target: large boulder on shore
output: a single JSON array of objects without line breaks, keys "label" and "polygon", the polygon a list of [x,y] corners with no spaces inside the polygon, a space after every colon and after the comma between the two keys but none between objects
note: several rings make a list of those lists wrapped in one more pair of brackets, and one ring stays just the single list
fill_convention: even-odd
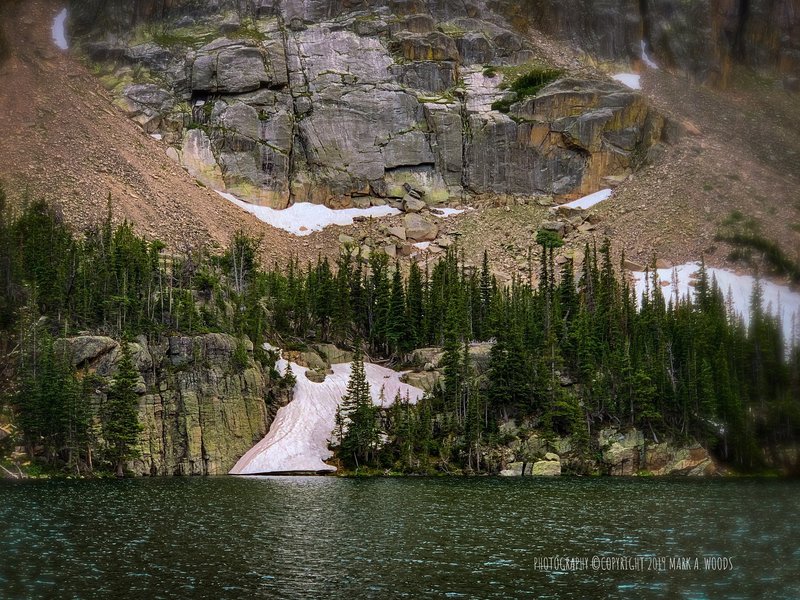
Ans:
[{"label": "large boulder on shore", "polygon": [[70,358],[73,366],[77,367],[97,362],[100,358],[113,352],[118,348],[118,344],[114,339],[104,336],[83,335],[70,338],[63,338],[56,340],[55,347],[57,352],[65,351]]},{"label": "large boulder on shore", "polygon": [[561,465],[560,458],[556,455],[551,453],[547,453],[544,460],[536,461],[531,468],[530,475],[535,476],[557,476],[561,475]]}]

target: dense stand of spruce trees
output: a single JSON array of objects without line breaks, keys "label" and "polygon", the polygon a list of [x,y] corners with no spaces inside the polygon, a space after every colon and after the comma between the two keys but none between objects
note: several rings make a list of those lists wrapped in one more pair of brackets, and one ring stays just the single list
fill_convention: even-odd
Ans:
[{"label": "dense stand of spruce trees", "polygon": [[[224,254],[214,256],[205,248],[188,249],[179,256],[165,255],[163,245],[137,236],[128,224],[112,225],[111,215],[95,229],[76,236],[51,206],[35,201],[14,214],[0,196],[0,341],[5,371],[17,385],[1,400],[15,409],[29,446],[53,464],[86,470],[92,456],[115,471],[135,453],[135,372],[125,362],[108,395],[111,399],[98,420],[89,413],[86,402],[98,383],[75,372],[68,359],[55,351],[54,339],[86,330],[119,338],[226,332],[255,341],[256,360],[270,361],[260,344],[266,340],[292,350],[317,340],[361,348],[372,357],[403,364],[415,347],[442,346],[443,387],[415,406],[401,400],[388,412],[365,408],[362,384],[353,381],[340,418],[353,432],[342,431],[340,458],[350,467],[368,466],[418,472],[494,469],[488,449],[504,440],[497,425],[508,418],[547,434],[572,436],[573,446],[588,456],[597,455],[593,434],[608,424],[639,427],[652,439],[700,439],[725,461],[747,471],[786,463],[782,450],[800,440],[800,347],[783,338],[781,324],[763,308],[758,286],[753,293],[749,328],[732,311],[721,289],[701,270],[693,298],[665,298],[655,276],[642,299],[636,299],[627,279],[615,267],[608,240],[598,248],[587,246],[579,273],[570,260],[557,268],[554,254],[561,241],[544,231],[535,239],[542,251],[538,274],[501,287],[491,274],[488,256],[478,268],[465,267],[456,247],[429,267],[412,264],[406,273],[381,252],[362,259],[356,249],[344,250],[334,264],[323,258],[308,267],[281,256],[268,271],[259,267],[259,241],[238,233]],[[470,360],[469,343],[494,339],[487,372],[478,373]]]}]

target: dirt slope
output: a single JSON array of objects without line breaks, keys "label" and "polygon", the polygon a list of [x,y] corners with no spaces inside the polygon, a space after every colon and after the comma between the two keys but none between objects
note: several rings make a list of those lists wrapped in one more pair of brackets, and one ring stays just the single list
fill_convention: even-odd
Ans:
[{"label": "dirt slope", "polygon": [[689,132],[667,149],[662,159],[638,173],[621,187],[615,203],[601,208],[613,236],[624,241],[630,255],[643,260],[654,250],[674,261],[696,259],[704,251],[714,263],[724,263],[728,249],[713,240],[720,222],[735,210],[758,221],[764,235],[778,242],[790,257],[800,261],[800,137],[800,98],[752,76],[740,80],[738,88],[722,92],[692,83],[681,76],[660,71],[646,71],[643,77],[643,91],[657,107],[676,121],[687,124]]},{"label": "dirt slope", "polygon": [[51,24],[60,7],[58,3],[43,0],[4,3],[1,24],[11,48],[11,55],[0,67],[0,174],[12,201],[26,192],[33,198],[43,197],[62,206],[67,220],[79,228],[90,226],[104,216],[110,192],[115,215],[132,221],[140,232],[152,238],[159,238],[176,248],[208,241],[220,245],[225,245],[235,230],[241,228],[264,237],[264,246],[270,256],[309,255],[314,253],[309,243],[299,243],[289,234],[265,225],[211,191],[201,187],[165,155],[166,146],[151,138],[117,109],[106,92],[86,68],[54,45],[51,38]]}]

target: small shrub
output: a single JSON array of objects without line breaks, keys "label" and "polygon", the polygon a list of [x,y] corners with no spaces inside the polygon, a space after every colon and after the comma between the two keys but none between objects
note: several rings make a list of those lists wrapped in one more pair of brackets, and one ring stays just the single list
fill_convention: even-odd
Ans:
[{"label": "small shrub", "polygon": [[265,34],[259,30],[255,21],[251,19],[246,19],[241,22],[240,27],[235,31],[227,34],[227,37],[234,39],[247,39],[256,42],[263,42],[266,38]]},{"label": "small shrub", "polygon": [[516,101],[516,96],[507,96],[503,98],[495,101],[491,105],[491,109],[497,111],[504,113],[508,113],[511,105]]},{"label": "small shrub", "polygon": [[539,69],[535,69],[519,77],[510,85],[510,89],[518,95],[520,99],[534,95],[545,86],[559,78],[563,72],[557,69],[543,68]]},{"label": "small shrub", "polygon": [[249,358],[246,346],[243,339],[239,338],[232,357],[233,366],[236,371],[241,373],[245,370],[249,363]]}]

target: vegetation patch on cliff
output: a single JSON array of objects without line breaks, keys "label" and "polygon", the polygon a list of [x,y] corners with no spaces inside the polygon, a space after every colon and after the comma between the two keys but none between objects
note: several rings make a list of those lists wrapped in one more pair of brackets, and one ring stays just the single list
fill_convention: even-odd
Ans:
[{"label": "vegetation patch on cliff", "polygon": [[[520,67],[498,67],[497,70],[503,74],[504,79],[499,88],[511,92],[501,99],[492,103],[491,108],[507,114],[511,105],[528,97],[536,95],[542,88],[556,80],[564,74],[562,70],[540,65],[532,66],[527,64],[524,69]],[[493,77],[494,69],[490,67],[483,73],[488,77]]]}]

